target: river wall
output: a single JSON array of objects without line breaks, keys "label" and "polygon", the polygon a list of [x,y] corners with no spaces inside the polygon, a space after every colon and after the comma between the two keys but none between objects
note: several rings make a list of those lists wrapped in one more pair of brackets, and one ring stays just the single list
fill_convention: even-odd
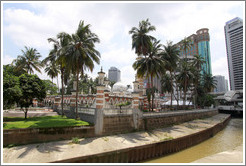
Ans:
[{"label": "river wall", "polygon": [[[165,113],[152,113],[142,114],[138,110],[126,109],[120,110],[123,112],[118,112],[114,110],[109,109],[105,110],[99,114],[96,113],[91,119],[96,119],[92,121],[101,122],[94,125],[95,126],[83,127],[61,127],[43,128],[21,129],[7,129],[3,130],[3,145],[6,146],[10,144],[25,144],[43,142],[71,139],[74,137],[84,138],[100,136],[111,135],[126,133],[137,131],[151,130],[153,129],[166,127],[172,125],[181,123],[200,118],[210,117],[219,113],[216,109],[197,110],[189,111],[188,110],[182,111],[173,112]],[[76,115],[70,111],[65,111],[66,116],[73,118]],[[96,130],[101,127],[102,133],[98,134]],[[78,115],[84,118],[85,116],[82,112]]]},{"label": "river wall", "polygon": [[154,143],[132,147],[128,148],[115,150],[108,152],[98,154],[84,156],[61,160],[54,161],[54,163],[91,163],[131,163],[138,162],[149,159],[165,155],[176,152],[200,143],[212,137],[217,133],[223,129],[228,123],[230,119],[230,115],[227,115],[225,119],[221,119],[215,124],[211,127],[197,132],[170,140],[166,140]]}]

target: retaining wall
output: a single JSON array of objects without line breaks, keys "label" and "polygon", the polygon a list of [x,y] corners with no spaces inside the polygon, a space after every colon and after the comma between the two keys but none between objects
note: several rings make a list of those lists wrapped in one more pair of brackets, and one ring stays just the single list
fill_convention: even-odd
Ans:
[{"label": "retaining wall", "polygon": [[[84,113],[78,112],[78,115],[81,121],[82,120],[88,122],[91,124],[95,124],[95,116],[91,114]],[[76,118],[75,109],[70,109],[72,110],[64,110],[64,113],[66,117],[74,119]],[[62,110],[58,109],[54,110],[60,115],[62,115]]]},{"label": "retaining wall", "polygon": [[92,126],[79,126],[75,127],[62,127],[42,128],[22,129],[5,129],[3,132],[3,145],[5,146],[11,144],[24,144],[35,143],[51,141],[55,141],[68,139],[72,139],[72,137],[80,137],[78,138],[85,137],[91,137],[95,135],[94,132],[94,127]]},{"label": "retaining wall", "polygon": [[164,113],[166,114],[161,113],[157,114],[159,113],[152,114],[154,113],[148,113],[143,116],[143,123],[141,124],[145,125],[140,128],[144,128],[145,130],[149,130],[153,129],[160,128],[168,126],[185,122],[190,121],[196,119],[210,117],[215,115],[218,114],[218,110],[217,109],[213,109],[211,110],[202,110],[184,111],[178,112]]},{"label": "retaining wall", "polygon": [[224,128],[228,123],[230,119],[230,115],[226,119],[210,128],[200,131],[196,133],[178,138],[172,140],[164,141],[159,142],[145,145],[134,147],[107,152],[99,154],[85,156],[62,160],[56,161],[54,162],[59,163],[63,163],[61,162],[68,163],[131,163],[138,162],[149,159],[162,156],[179,151],[197,144],[208,139],[213,136]]}]

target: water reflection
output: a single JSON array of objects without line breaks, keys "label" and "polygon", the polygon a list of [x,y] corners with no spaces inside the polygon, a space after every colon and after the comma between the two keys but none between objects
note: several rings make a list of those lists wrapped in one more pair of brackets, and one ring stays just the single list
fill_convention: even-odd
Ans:
[{"label": "water reflection", "polygon": [[174,154],[167,155],[167,156],[154,159],[144,162],[146,163],[188,163],[199,159],[208,156],[225,151],[234,149],[236,147],[242,145],[243,141],[243,119],[232,118],[230,121],[224,130],[223,130],[218,133],[213,137],[197,145],[181,151]]}]

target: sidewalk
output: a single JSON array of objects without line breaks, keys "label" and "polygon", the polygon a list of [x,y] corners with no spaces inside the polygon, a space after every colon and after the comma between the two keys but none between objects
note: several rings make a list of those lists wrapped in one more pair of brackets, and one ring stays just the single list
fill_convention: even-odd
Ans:
[{"label": "sidewalk", "polygon": [[209,156],[192,162],[193,163],[243,163],[243,145],[237,147],[232,150],[226,151]]},{"label": "sidewalk", "polygon": [[162,141],[166,139],[173,139],[181,137],[198,132],[205,129],[209,128],[219,123],[230,115],[223,114],[219,114],[209,118],[203,119],[195,120],[178,125],[173,125],[175,126],[155,130],[148,132],[147,131],[116,135],[110,136],[90,138],[81,138],[79,144],[74,144],[71,140],[51,142],[47,143],[32,144],[14,147],[12,148],[3,148],[3,163],[43,163],[52,162],[78,157],[85,156],[118,150],[139,146]]},{"label": "sidewalk", "polygon": [[[44,116],[54,116],[58,115],[57,112],[55,112],[47,110],[48,111],[28,111],[27,116],[27,117],[31,117]],[[24,117],[24,112],[22,111],[10,111],[6,112],[3,112],[3,117]]]}]

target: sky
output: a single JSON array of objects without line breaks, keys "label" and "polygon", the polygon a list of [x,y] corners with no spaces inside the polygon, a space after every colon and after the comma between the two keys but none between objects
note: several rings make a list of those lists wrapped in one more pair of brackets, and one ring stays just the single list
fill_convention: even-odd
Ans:
[{"label": "sky", "polygon": [[[20,55],[25,46],[36,48],[42,56],[41,60],[47,56],[52,48],[52,44],[48,43],[48,38],[55,37],[59,32],[75,33],[80,20],[84,20],[86,24],[90,24],[91,31],[97,34],[100,40],[100,44],[96,44],[96,49],[101,53],[100,65],[96,65],[92,73],[87,70],[88,75],[95,78],[102,66],[107,75],[111,66],[117,67],[121,72],[121,79],[124,84],[132,84],[135,78],[135,72],[132,66],[137,56],[131,46],[132,42],[129,32],[132,27],[138,27],[139,22],[148,18],[152,25],[156,26],[156,31],[150,33],[165,45],[167,41],[173,41],[175,44],[184,38],[196,33],[197,29],[208,28],[210,36],[210,49],[212,65],[212,74],[225,76],[229,80],[224,30],[224,26],[226,22],[236,17],[245,18],[245,1],[221,1],[215,2],[211,1],[193,2],[177,2],[173,1],[167,2],[110,2],[85,2],[77,1],[72,2],[60,1],[52,2],[48,1],[44,2],[16,2],[2,1],[1,10],[1,31],[2,35],[1,58],[2,65],[9,64]],[[42,79],[50,79],[42,68],[42,73],[34,72]]]}]

